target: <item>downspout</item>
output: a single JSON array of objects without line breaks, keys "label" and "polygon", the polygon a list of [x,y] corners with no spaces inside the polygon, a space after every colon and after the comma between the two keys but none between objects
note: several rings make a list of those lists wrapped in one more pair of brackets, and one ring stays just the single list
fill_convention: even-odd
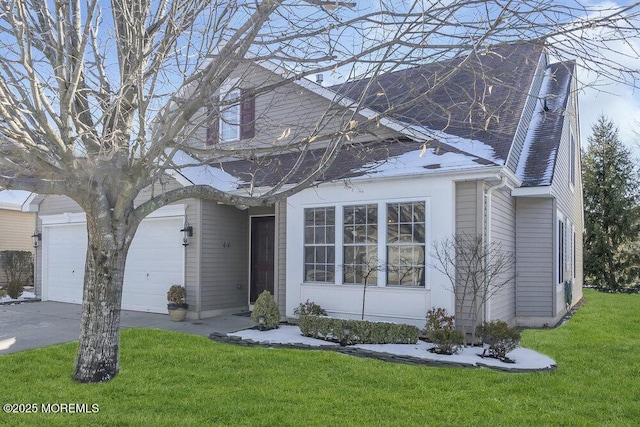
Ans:
[{"label": "downspout", "polygon": [[[489,251],[492,240],[492,196],[494,191],[506,187],[513,190],[513,187],[507,182],[508,178],[504,175],[497,175],[501,178],[501,182],[487,189],[485,196],[486,200],[486,222],[485,226],[486,230],[485,237],[485,250]],[[484,309],[484,317],[485,321],[490,321],[490,299],[487,299]]]}]

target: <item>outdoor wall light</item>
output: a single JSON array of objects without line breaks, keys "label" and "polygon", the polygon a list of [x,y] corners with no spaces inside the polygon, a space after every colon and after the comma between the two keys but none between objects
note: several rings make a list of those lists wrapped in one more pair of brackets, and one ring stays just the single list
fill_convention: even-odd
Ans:
[{"label": "outdoor wall light", "polygon": [[185,222],[184,226],[185,227],[179,231],[183,233],[183,243],[182,245],[186,247],[190,242],[189,243],[189,238],[193,236],[193,227],[187,222]]},{"label": "outdoor wall light", "polygon": [[42,233],[35,230],[33,235],[31,236],[33,240],[33,246],[34,248],[38,248],[39,246],[39,242],[41,242],[42,238]]}]

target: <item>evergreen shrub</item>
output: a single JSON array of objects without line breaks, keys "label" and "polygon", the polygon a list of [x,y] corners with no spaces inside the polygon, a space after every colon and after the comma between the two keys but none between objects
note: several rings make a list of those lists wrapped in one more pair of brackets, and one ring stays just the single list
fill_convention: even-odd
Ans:
[{"label": "evergreen shrub", "polygon": [[[375,322],[359,320],[348,320],[314,316],[301,316],[299,324],[301,332],[304,336],[335,342],[350,344],[414,344],[418,341],[419,333],[419,329],[411,325],[382,322]],[[345,335],[345,326],[349,329],[348,334]]]},{"label": "evergreen shrub", "polygon": [[476,328],[476,334],[481,337],[483,342],[489,344],[489,356],[500,359],[504,359],[508,353],[518,347],[521,334],[519,329],[509,327],[507,323],[501,320],[497,320],[492,322],[485,322]]},{"label": "evergreen shrub", "polygon": [[280,321],[280,314],[278,306],[270,292],[265,289],[258,297],[254,305],[253,311],[251,315],[252,320],[258,325],[260,316],[264,316],[263,330],[273,329],[277,328]]}]

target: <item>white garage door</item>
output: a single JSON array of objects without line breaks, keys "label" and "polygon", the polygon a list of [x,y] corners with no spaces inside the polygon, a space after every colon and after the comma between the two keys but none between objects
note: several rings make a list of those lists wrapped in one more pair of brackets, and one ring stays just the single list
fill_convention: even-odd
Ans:
[{"label": "white garage door", "polygon": [[[184,216],[147,218],[142,222],[133,241],[129,252],[125,273],[122,309],[166,313],[166,293],[171,284],[184,284],[184,248],[182,244],[182,235],[179,231],[184,225]],[[65,224],[48,223],[43,226],[43,299],[81,304],[87,236],[85,223]]]}]

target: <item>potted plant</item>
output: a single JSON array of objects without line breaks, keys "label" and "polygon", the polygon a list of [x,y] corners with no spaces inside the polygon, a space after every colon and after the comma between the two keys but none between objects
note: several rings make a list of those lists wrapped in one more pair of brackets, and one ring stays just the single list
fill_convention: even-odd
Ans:
[{"label": "potted plant", "polygon": [[186,302],[186,288],[182,286],[178,285],[172,285],[169,290],[167,294],[168,306],[167,306],[169,315],[172,321],[181,321],[185,319],[187,313],[188,305]]}]

